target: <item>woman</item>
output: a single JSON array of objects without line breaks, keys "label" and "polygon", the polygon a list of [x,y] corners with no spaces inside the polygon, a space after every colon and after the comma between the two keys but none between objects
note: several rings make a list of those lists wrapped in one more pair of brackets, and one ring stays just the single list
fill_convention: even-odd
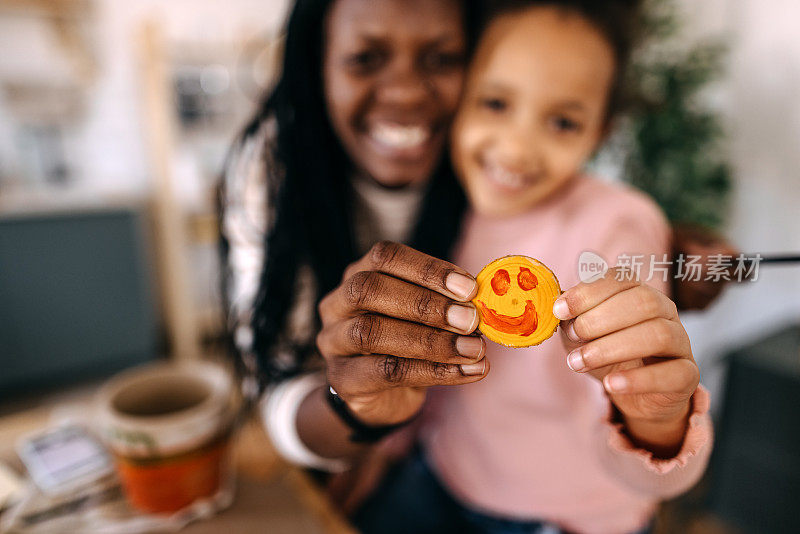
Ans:
[{"label": "woman", "polygon": [[[385,270],[400,269],[421,284],[403,286],[404,300],[416,300],[422,313],[425,303],[446,305],[421,285],[441,284],[452,300],[468,301],[474,281],[466,272],[415,251],[424,251],[437,258],[448,257],[466,201],[443,157],[447,128],[457,104],[478,15],[475,4],[450,0],[398,2],[394,0],[298,1],[289,21],[283,76],[256,119],[250,124],[231,159],[225,179],[223,232],[227,241],[232,328],[249,369],[264,382],[276,383],[320,362],[314,358],[314,307],[318,299],[341,284],[346,266],[362,255],[360,271],[366,263],[386,259]],[[348,441],[350,431],[328,405],[317,382],[315,391],[299,407],[304,424],[296,430],[309,451],[284,442],[285,429],[272,436],[281,452],[315,467],[337,466],[326,458],[353,456],[365,447]],[[368,423],[395,424],[416,414],[424,399],[424,391],[396,388],[405,361],[385,355],[357,372],[371,378],[384,400],[374,403]],[[274,409],[281,414],[288,409],[282,400],[310,393],[312,381],[298,386],[296,380],[270,395]],[[438,384],[435,361],[415,367],[404,379],[417,386]],[[475,317],[474,308],[459,307],[452,310],[450,320],[462,319],[462,328],[440,324],[439,336],[469,329]],[[416,250],[393,256],[394,245],[378,245],[364,257],[371,245],[383,239],[409,242]],[[342,316],[342,330],[364,328],[368,325],[346,324],[344,317],[357,315],[343,303],[332,304]],[[356,303],[356,307],[397,296],[373,287],[374,301]],[[347,285],[353,295],[371,282],[357,277]],[[430,356],[440,360],[457,356],[453,348],[444,347]],[[466,365],[475,363],[483,345],[478,340],[478,354],[458,360]],[[451,377],[454,383],[473,381],[482,375]],[[474,351],[476,337],[460,342]],[[415,325],[404,324],[392,331],[402,332]],[[343,398],[353,390],[341,383]],[[329,364],[350,359],[337,357]]]},{"label": "woman", "polygon": [[[437,258],[448,258],[464,211],[464,198],[443,155],[448,124],[455,110],[479,14],[474,3],[451,0],[298,0],[289,22],[283,74],[276,88],[233,152],[225,179],[223,233],[227,240],[228,291],[233,332],[249,374],[273,385],[261,403],[267,428],[278,450],[291,461],[327,470],[343,470],[372,443],[413,418],[424,402],[427,386],[472,383],[488,373],[482,339],[470,335],[477,323],[476,311],[466,304],[475,292],[474,278],[460,268]],[[316,324],[315,303],[325,296],[318,307],[323,329]],[[296,376],[304,370],[322,369],[327,372]],[[395,244],[408,241],[412,248]]]}]

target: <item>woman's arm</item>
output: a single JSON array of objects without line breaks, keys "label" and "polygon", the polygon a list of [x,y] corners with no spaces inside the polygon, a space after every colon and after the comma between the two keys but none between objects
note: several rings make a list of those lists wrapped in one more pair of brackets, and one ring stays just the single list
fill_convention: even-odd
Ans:
[{"label": "woman's arm", "polygon": [[351,413],[363,424],[370,426],[392,425],[408,420],[421,409],[428,386],[464,384],[481,380],[489,370],[485,358],[485,341],[471,334],[477,327],[477,311],[469,302],[476,290],[475,280],[460,268],[397,243],[383,242],[376,245],[362,259],[350,266],[344,274],[342,283],[322,300],[319,307],[322,328],[317,338],[317,346],[326,363],[326,383],[308,391],[297,408],[295,421],[297,437],[315,456],[331,459],[350,459],[364,451],[365,445],[350,442],[351,430],[329,406],[326,396],[327,384],[332,385]]},{"label": "woman's arm", "polygon": [[672,297],[679,310],[702,310],[706,308],[717,299],[728,284],[726,280],[707,276],[709,259],[715,256],[727,256],[734,259],[739,253],[736,247],[719,234],[710,230],[697,227],[682,225],[675,225],[672,229],[673,267],[678,266],[678,259],[682,257],[684,261],[694,257],[702,268],[698,275],[688,276],[681,276],[676,272],[672,272]]},{"label": "woman's arm", "polygon": [[350,441],[349,437],[352,432],[349,428],[330,407],[326,398],[326,391],[327,387],[323,385],[315,389],[304,398],[299,408],[296,421],[298,435],[301,441],[311,450],[324,457],[350,459],[362,454],[367,445]]},{"label": "woman's arm", "polygon": [[253,334],[251,324],[254,303],[258,289],[265,253],[264,247],[269,207],[268,184],[269,180],[278,180],[277,169],[268,169],[265,162],[264,153],[270,125],[266,122],[253,134],[238,141],[229,155],[218,191],[218,209],[220,218],[222,293],[228,331],[232,338],[239,362],[247,374],[256,376],[256,364],[252,349]]},{"label": "woman's arm", "polygon": [[[475,291],[475,280],[460,268],[397,243],[381,242],[346,271],[341,284],[322,301],[319,310],[323,326],[316,343],[326,362],[326,377],[355,416],[367,425],[385,425],[404,421],[419,411],[428,385],[471,383],[480,379],[489,371],[483,356],[486,347],[479,337],[469,336],[477,326],[477,311],[469,302]],[[241,142],[230,158],[221,191],[221,227],[223,238],[223,267],[226,273],[226,305],[229,317],[228,324],[247,373],[254,378],[257,369],[252,347],[252,311],[266,253],[265,239],[271,195],[280,179],[280,172],[264,154],[270,126],[268,121],[252,136]],[[365,446],[349,442],[351,431],[328,406],[323,387],[305,388],[301,396],[295,388],[286,396],[277,399],[275,391],[286,393],[286,388],[271,388],[260,403],[274,444],[291,444],[294,458],[305,458],[321,467],[327,459],[347,459],[359,453]]]},{"label": "woman's arm", "polygon": [[[254,397],[260,389],[257,383],[257,360],[252,348],[253,333],[251,325],[254,305],[266,253],[265,247],[268,215],[270,208],[270,192],[276,188],[268,182],[281,180],[279,168],[268,168],[269,158],[265,157],[272,126],[268,120],[253,134],[241,140],[231,152],[219,190],[220,227],[222,240],[223,291],[229,332],[232,336],[240,368],[244,375],[242,384],[245,396]],[[308,467],[337,470],[340,466],[328,460],[332,458],[348,458],[358,453],[363,447],[349,442],[347,429],[325,403],[323,396],[308,393],[323,390],[313,377],[297,377],[270,388],[265,392],[259,404],[266,430],[278,452],[287,459]],[[297,421],[306,421],[311,424],[297,428]],[[321,376],[317,382],[325,382]],[[328,444],[335,445],[328,450]]]},{"label": "woman's arm", "polygon": [[485,377],[489,369],[485,357],[485,342],[478,336],[472,335],[478,324],[477,309],[469,302],[478,289],[474,278],[456,266],[397,243],[381,242],[345,271],[342,283],[322,300],[319,306],[322,329],[317,337],[317,347],[326,361],[327,379],[354,416],[366,425],[391,425],[407,420],[418,412],[424,401],[427,387],[437,385],[455,385],[475,382]]}]

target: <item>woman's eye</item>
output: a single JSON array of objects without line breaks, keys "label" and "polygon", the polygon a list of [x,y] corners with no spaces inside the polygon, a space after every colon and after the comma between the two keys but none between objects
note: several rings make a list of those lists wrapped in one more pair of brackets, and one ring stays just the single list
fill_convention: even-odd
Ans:
[{"label": "woman's eye", "polygon": [[578,122],[571,119],[567,117],[561,116],[551,118],[550,122],[553,129],[559,132],[577,132],[581,130],[581,126]]},{"label": "woman's eye", "polygon": [[368,50],[356,53],[347,56],[346,61],[347,65],[359,71],[368,71],[376,69],[380,67],[385,59],[385,55],[383,52],[376,50]]},{"label": "woman's eye", "polygon": [[483,98],[479,100],[479,105],[484,108],[494,112],[501,112],[506,110],[508,106],[507,102],[503,99],[490,97],[492,98]]}]

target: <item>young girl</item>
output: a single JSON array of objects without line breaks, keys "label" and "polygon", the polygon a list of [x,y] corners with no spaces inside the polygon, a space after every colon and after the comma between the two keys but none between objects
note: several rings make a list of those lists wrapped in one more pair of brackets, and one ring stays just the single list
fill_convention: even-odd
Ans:
[{"label": "young girl", "polygon": [[[517,2],[492,20],[480,41],[452,132],[452,157],[471,204],[453,262],[474,274],[495,258],[515,254],[535,256],[555,272],[566,291],[555,303],[554,312],[563,321],[561,332],[535,348],[513,349],[489,343],[484,354],[492,369],[483,381],[431,391],[422,426],[421,451],[394,472],[356,518],[363,530],[386,532],[538,532],[546,526],[574,532],[627,533],[648,529],[657,500],[681,493],[695,483],[705,468],[712,443],[707,392],[698,387],[699,373],[673,303],[664,294],[668,286],[658,273],[645,286],[613,269],[595,283],[579,283],[578,264],[581,252],[592,251],[614,264],[619,256],[662,259],[669,249],[667,224],[656,206],[640,193],[584,175],[581,170],[601,142],[618,103],[621,77],[629,47],[629,2]],[[646,261],[639,275],[650,278]]]}]

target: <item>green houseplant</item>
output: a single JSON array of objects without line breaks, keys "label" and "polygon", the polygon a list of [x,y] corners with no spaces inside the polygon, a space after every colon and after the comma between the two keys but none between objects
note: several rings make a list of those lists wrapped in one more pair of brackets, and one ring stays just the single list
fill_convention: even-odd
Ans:
[{"label": "green houseplant", "polygon": [[719,117],[702,105],[701,93],[720,73],[724,47],[714,42],[700,43],[687,49],[681,46],[678,35],[680,20],[673,2],[646,2],[643,42],[632,60],[628,85],[631,89],[631,105],[624,124],[623,170],[625,179],[652,196],[674,224],[712,229],[718,229],[724,222],[731,187],[730,172],[722,151],[724,135]]}]

